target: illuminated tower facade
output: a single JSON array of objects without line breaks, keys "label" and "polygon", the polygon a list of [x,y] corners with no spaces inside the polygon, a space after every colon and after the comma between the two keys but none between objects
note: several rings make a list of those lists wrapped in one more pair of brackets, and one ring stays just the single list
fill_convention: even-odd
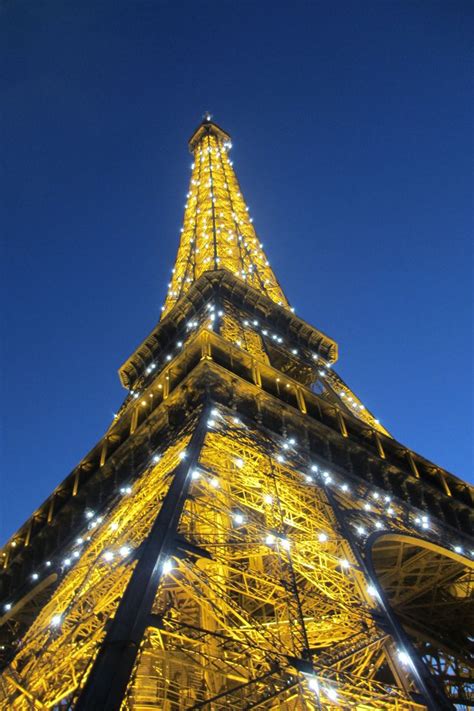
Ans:
[{"label": "illuminated tower facade", "polygon": [[265,256],[232,167],[229,135],[206,117],[189,141],[193,164],[178,253],[160,321],[119,370],[127,397],[104,436],[3,548],[0,623],[0,709],[161,710],[328,709],[392,709],[401,710],[472,708],[473,577],[472,488],[393,439],[334,370],[338,344],[294,314]]}]

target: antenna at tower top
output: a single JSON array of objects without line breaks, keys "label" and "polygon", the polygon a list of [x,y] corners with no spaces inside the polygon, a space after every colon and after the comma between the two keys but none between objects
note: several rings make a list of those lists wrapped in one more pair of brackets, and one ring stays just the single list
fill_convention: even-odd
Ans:
[{"label": "antenna at tower top", "polygon": [[212,121],[210,120],[214,117],[213,116],[210,111],[205,111],[203,115],[203,119],[206,121]]}]

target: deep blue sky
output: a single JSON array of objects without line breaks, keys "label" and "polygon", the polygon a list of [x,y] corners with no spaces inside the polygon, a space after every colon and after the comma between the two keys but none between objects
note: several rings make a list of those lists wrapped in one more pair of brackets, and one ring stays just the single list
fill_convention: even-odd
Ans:
[{"label": "deep blue sky", "polygon": [[472,202],[472,90],[468,39],[473,27],[472,4],[457,2],[232,2],[56,1],[6,2],[0,12],[0,62],[2,78],[3,206],[3,382],[2,513],[0,543],[12,533],[74,466],[103,433],[124,395],[115,371],[156,322],[175,255],[191,161],[185,143],[206,109],[234,137],[233,161],[259,233],[275,271],[298,314],[336,339],[340,346],[339,373],[399,440],[461,477],[472,480]]}]

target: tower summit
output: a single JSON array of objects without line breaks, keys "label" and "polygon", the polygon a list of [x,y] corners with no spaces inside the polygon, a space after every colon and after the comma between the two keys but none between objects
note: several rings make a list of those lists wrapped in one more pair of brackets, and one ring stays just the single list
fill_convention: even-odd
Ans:
[{"label": "tower summit", "polygon": [[474,704],[472,657],[474,541],[472,537],[472,487],[392,438],[336,372],[337,343],[293,313],[264,255],[233,170],[229,136],[207,116],[190,139],[193,165],[177,259],[160,321],[118,371],[128,395],[107,431],[0,551],[0,710],[71,709],[78,711],[235,711],[334,711],[342,709],[410,711],[468,709]]},{"label": "tower summit", "polygon": [[263,247],[256,234],[254,226],[235,174],[230,156],[232,145],[230,136],[206,116],[189,140],[189,149],[193,156],[192,171],[186,202],[181,238],[171,281],[163,309],[163,314],[167,313],[196,280],[205,272],[211,270],[226,269],[280,305],[288,307],[288,303],[264,253]]}]

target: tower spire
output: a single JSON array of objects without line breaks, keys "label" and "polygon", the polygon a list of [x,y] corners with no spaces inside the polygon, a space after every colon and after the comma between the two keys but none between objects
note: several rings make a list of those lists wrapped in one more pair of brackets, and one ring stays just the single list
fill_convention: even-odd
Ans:
[{"label": "tower spire", "polygon": [[186,202],[180,242],[171,281],[162,311],[164,316],[201,274],[210,270],[226,269],[282,306],[288,307],[288,302],[270,266],[256,233],[229,156],[232,145],[230,135],[212,121],[211,116],[207,111],[202,121],[189,140],[189,149],[193,156],[192,171]]}]

